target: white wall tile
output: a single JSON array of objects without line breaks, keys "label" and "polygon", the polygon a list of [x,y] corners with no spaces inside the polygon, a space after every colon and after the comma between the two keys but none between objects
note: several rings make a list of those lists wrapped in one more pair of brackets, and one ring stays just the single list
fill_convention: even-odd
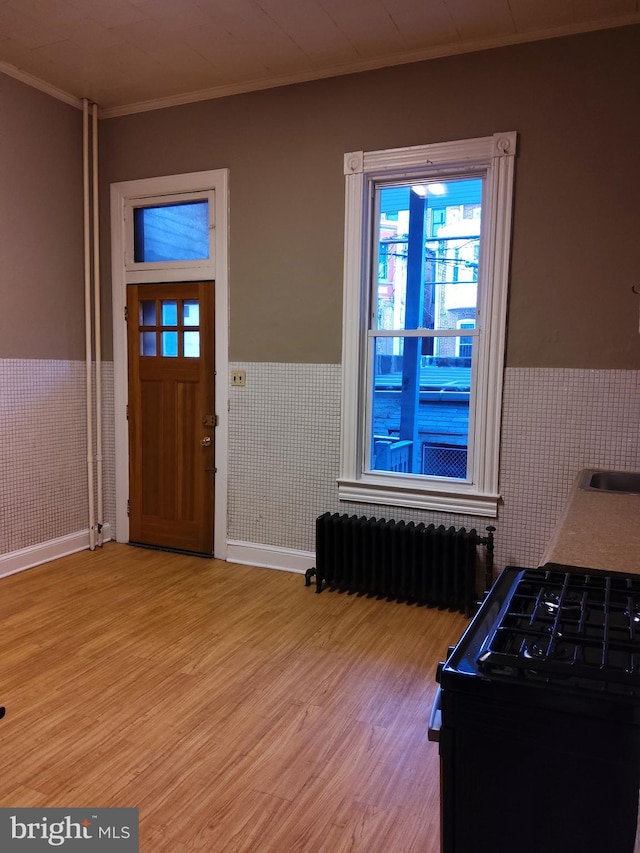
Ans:
[{"label": "white wall tile", "polygon": [[624,470],[640,470],[640,371],[607,370],[545,369],[513,368],[506,371],[504,395],[500,487],[504,502],[500,512],[500,556],[505,563],[537,565],[561,512],[577,471],[590,466]]},{"label": "white wall tile", "polygon": [[[237,362],[229,367],[246,371],[246,387],[230,387],[230,414],[228,535],[231,540],[313,552],[316,517],[327,510],[475,528],[484,535],[487,519],[337,501],[340,419],[340,366]],[[503,499],[496,524],[496,565],[537,565],[561,512],[577,471],[587,466],[640,471],[640,371],[510,368],[505,374],[500,484]],[[85,417],[85,367],[83,362],[15,360],[0,360],[0,553],[11,552],[85,529],[88,525]],[[103,462],[104,518],[115,534],[115,503],[113,407],[113,364],[103,363]]]},{"label": "white wall tile", "polygon": [[335,503],[339,453],[340,367],[333,365],[309,365],[266,363],[234,363],[231,370],[246,370],[246,386],[230,388],[229,505],[229,539],[306,550],[314,550],[315,518]]},{"label": "white wall tile", "polygon": [[[88,500],[85,386],[85,362],[5,359],[0,361],[0,465],[1,469],[0,506],[0,553],[8,553],[87,529],[89,525]],[[114,487],[113,374],[112,364],[103,364],[103,423],[107,424],[103,445],[103,464],[105,488],[105,520],[113,524],[115,499]]]},{"label": "white wall tile", "polygon": [[[238,540],[313,551],[315,517],[326,510],[476,528],[483,536],[488,522],[485,518],[338,502],[336,482],[339,462],[340,367],[333,365],[303,365],[236,363],[231,368],[247,371],[246,388],[231,388],[229,473],[229,538]],[[525,368],[507,369],[505,379],[500,484],[503,500],[496,523],[496,565],[537,565],[561,511],[577,471],[589,466],[640,470],[640,372]]]}]

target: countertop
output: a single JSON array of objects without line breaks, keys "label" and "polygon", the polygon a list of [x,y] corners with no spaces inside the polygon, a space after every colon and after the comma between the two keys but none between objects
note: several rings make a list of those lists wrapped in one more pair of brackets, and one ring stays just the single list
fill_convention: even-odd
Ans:
[{"label": "countertop", "polygon": [[579,489],[582,470],[576,477],[565,507],[541,560],[540,566],[550,563],[612,571],[640,573],[640,495]]}]

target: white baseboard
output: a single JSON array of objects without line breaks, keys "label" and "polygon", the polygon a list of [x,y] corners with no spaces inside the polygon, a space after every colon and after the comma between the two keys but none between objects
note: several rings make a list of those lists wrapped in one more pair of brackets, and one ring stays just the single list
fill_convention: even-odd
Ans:
[{"label": "white baseboard", "polygon": [[[315,553],[245,542],[229,540],[226,559],[230,562],[302,574],[308,569],[315,566]],[[0,556],[0,578],[19,572],[64,556],[89,549],[89,531],[85,530]],[[105,524],[103,528],[103,542],[111,540],[110,524]]]},{"label": "white baseboard", "polygon": [[[12,552],[0,556],[0,578],[16,573],[64,556],[90,548],[89,530],[85,530]],[[111,536],[110,524],[105,524],[102,531],[104,542],[110,540]]]},{"label": "white baseboard", "polygon": [[227,561],[248,565],[304,574],[306,570],[315,566],[315,553],[239,541],[229,540],[227,544]]}]

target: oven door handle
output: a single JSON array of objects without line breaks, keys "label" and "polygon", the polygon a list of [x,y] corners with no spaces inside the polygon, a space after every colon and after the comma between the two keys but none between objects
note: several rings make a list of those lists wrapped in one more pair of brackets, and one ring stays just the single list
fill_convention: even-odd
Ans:
[{"label": "oven door handle", "polygon": [[440,742],[440,733],[442,726],[442,715],[441,702],[442,688],[438,687],[431,711],[428,729],[428,740],[432,742]]}]

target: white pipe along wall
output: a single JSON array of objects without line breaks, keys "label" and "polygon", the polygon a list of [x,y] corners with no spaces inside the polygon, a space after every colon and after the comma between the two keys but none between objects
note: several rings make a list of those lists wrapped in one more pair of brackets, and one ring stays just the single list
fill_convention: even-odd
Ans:
[{"label": "white pipe along wall", "polygon": [[[90,550],[102,545],[103,520],[101,379],[100,296],[98,215],[98,121],[97,105],[92,104],[92,127],[89,122],[89,101],[85,97],[83,105],[83,204],[84,262],[85,328],[87,468],[89,539]],[[93,418],[94,414],[93,391],[93,354],[95,344],[96,381],[95,385],[96,433],[96,452],[94,457]],[[97,494],[98,516],[96,524],[96,488],[94,480],[94,467],[97,467]],[[93,289],[93,327],[92,322],[92,285]]]}]

